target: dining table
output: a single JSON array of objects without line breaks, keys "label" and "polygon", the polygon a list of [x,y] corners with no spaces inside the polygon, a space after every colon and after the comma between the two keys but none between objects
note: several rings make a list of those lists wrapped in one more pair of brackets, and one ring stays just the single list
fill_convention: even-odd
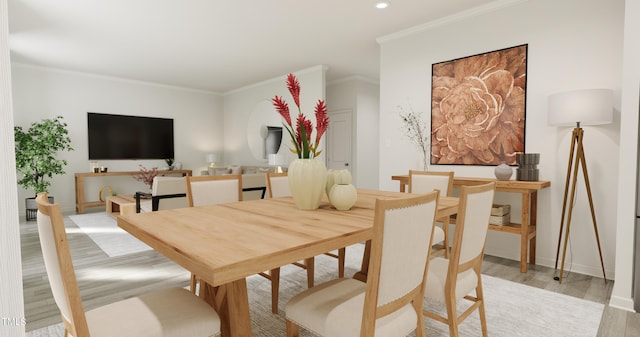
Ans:
[{"label": "dining table", "polygon": [[[216,309],[221,319],[222,336],[251,336],[251,323],[246,278],[252,275],[341,248],[360,243],[366,243],[362,269],[353,277],[366,282],[370,241],[372,237],[376,199],[390,199],[406,197],[406,193],[365,189],[358,189],[357,203],[348,211],[338,211],[324,198],[317,210],[299,210],[292,197],[286,197],[245,201],[206,206],[184,208],[118,216],[117,221],[120,227],[168,258],[194,274],[201,280],[200,296]],[[458,197],[439,197],[436,218],[442,218],[458,213]]]}]

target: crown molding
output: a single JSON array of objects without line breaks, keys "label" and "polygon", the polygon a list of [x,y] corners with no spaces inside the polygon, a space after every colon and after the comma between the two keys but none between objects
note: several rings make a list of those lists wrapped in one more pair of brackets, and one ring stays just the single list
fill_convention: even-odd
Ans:
[{"label": "crown molding", "polygon": [[438,19],[394,33],[382,36],[376,39],[379,44],[383,44],[409,36],[418,33],[430,30],[431,29],[448,24],[495,11],[529,1],[527,0],[498,0],[487,4],[475,7],[449,16]]},{"label": "crown molding", "polygon": [[60,68],[50,67],[17,62],[11,62],[11,66],[14,67],[47,71],[64,74],[69,74],[91,78],[123,82],[135,84],[146,85],[177,90],[220,96],[222,96],[222,93],[204,90],[161,83],[148,81],[137,80],[119,77],[79,71]]}]

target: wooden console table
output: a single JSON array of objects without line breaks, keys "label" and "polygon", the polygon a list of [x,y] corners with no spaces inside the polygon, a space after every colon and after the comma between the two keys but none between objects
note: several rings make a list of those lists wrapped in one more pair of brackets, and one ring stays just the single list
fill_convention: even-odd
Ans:
[{"label": "wooden console table", "polygon": [[[512,223],[504,225],[489,225],[489,229],[491,230],[520,235],[520,272],[527,272],[527,261],[532,264],[535,264],[536,247],[537,204],[537,191],[551,186],[550,181],[517,181],[513,180],[501,181],[495,179],[481,178],[454,177],[454,188],[466,185],[476,185],[494,181],[496,184],[496,192],[520,193],[522,197],[522,224]],[[400,191],[405,193],[408,182],[408,175],[396,175],[391,178],[400,182]]]},{"label": "wooden console table", "polygon": [[[140,171],[121,171],[119,172],[114,172],[94,173],[90,172],[82,173],[75,173],[75,186],[76,208],[76,213],[81,214],[85,212],[85,208],[98,207],[105,207],[106,203],[105,201],[85,201],[84,182],[84,178],[112,176],[134,176],[140,173]],[[180,174],[183,176],[192,176],[192,170],[158,170],[158,176],[161,176],[175,174]]]}]

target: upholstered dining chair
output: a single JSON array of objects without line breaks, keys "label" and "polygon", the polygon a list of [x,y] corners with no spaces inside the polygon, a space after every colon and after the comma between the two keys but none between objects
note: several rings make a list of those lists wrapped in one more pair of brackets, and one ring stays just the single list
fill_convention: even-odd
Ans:
[{"label": "upholstered dining chair", "polygon": [[[454,172],[443,172],[423,171],[409,170],[409,193],[426,193],[436,189],[440,191],[442,196],[452,196],[453,188],[453,182]],[[448,227],[449,221],[448,217],[443,219],[438,219],[438,223],[440,223],[442,227],[436,227],[434,233],[434,238],[433,243],[443,247],[434,253],[438,255],[444,254],[445,258],[449,256],[449,250]]]},{"label": "upholstered dining chair", "polygon": [[[495,183],[491,182],[487,184],[471,186],[462,186],[460,192],[459,211],[457,216],[451,252],[448,259],[437,257],[431,260],[428,272],[425,296],[428,301],[435,301],[446,305],[446,317],[424,309],[422,313],[426,316],[449,325],[450,336],[458,337],[458,325],[476,309],[478,309],[483,337],[487,337],[487,331],[481,270],[490,215],[495,187]],[[463,298],[472,302],[471,306],[458,316],[457,301]],[[475,289],[475,296],[470,295]]]},{"label": "upholstered dining chair", "polygon": [[220,335],[220,319],[215,310],[201,299],[182,288],[163,289],[102,306],[85,312],[75,274],[64,225],[62,213],[59,204],[49,204],[46,193],[40,193],[36,199],[38,209],[37,216],[38,231],[46,270],[55,303],[60,311],[65,329],[65,337],[70,335],[76,337],[147,336],[173,336],[177,337],[190,336],[210,337]]},{"label": "upholstered dining chair", "polygon": [[[185,177],[178,177],[156,176],[153,180],[151,194],[145,193],[137,192],[135,196],[136,200],[136,212],[145,211],[145,212],[188,207],[188,203],[186,195],[186,190]],[[151,199],[151,204],[141,202],[141,199],[146,197]]]},{"label": "upholstered dining chair", "polygon": [[288,337],[298,337],[300,326],[320,336],[358,336],[363,337],[386,336],[405,336],[414,331],[418,337],[424,336],[424,325],[421,312],[426,276],[429,264],[436,208],[439,192],[435,191],[428,194],[414,195],[396,199],[376,200],[374,222],[368,274],[366,283],[353,279],[341,278],[324,283],[294,296],[286,306],[286,325]]},{"label": "upholstered dining chair", "polygon": [[[288,196],[291,196],[287,173],[279,173],[267,172],[267,194],[269,198]],[[337,250],[337,254],[335,252],[328,252],[323,254],[338,259],[338,277],[344,277],[346,253],[346,248],[344,247]],[[310,264],[305,262],[305,266],[295,262],[295,265],[303,268],[307,268],[308,272],[308,277],[309,289],[313,286],[314,282],[313,259],[311,259]]]},{"label": "upholstered dining chair", "polygon": [[[220,176],[189,176],[185,177],[186,183],[186,194],[189,207],[203,206],[242,201],[242,175],[222,175]],[[198,279],[197,275],[191,274],[190,288],[191,292],[195,294],[197,289]]]},{"label": "upholstered dining chair", "polygon": [[186,192],[189,207],[211,205],[224,203],[242,201],[242,175],[222,175],[220,176],[189,176],[185,177],[186,181]]}]

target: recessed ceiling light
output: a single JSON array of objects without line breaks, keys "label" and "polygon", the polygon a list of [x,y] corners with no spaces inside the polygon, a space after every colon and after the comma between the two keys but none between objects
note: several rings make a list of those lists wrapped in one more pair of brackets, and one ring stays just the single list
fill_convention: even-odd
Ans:
[{"label": "recessed ceiling light", "polygon": [[383,9],[388,7],[390,4],[390,2],[388,1],[379,1],[375,3],[375,7],[379,9]]}]

